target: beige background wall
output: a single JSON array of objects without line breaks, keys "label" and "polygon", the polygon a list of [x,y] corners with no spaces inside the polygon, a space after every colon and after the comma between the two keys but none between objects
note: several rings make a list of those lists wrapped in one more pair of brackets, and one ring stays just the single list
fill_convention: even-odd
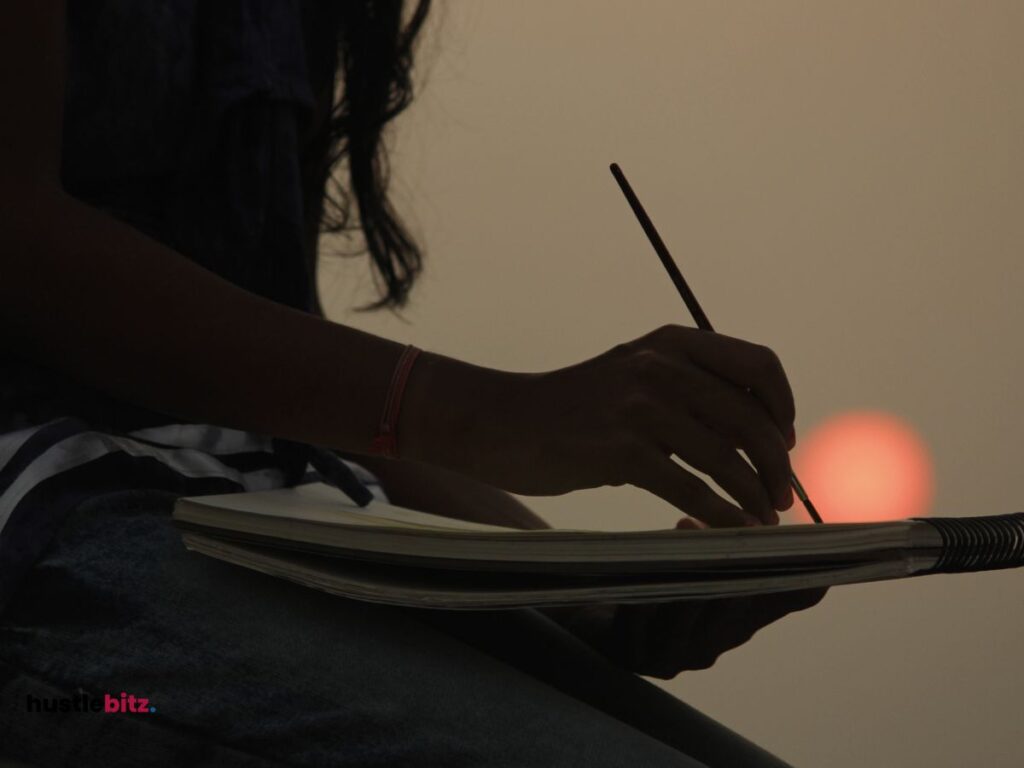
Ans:
[{"label": "beige background wall", "polygon": [[[913,423],[933,450],[937,477],[935,515],[985,514],[1024,510],[1021,470],[1024,291],[1024,3],[987,1],[729,2],[615,2],[450,0],[435,11],[421,55],[423,90],[395,134],[396,195],[428,250],[428,266],[403,323],[386,314],[367,316],[348,311],[373,293],[363,260],[327,267],[322,276],[333,319],[474,362],[508,369],[537,370],[573,363],[668,322],[691,322],[606,169],[611,160],[622,164],[719,331],[767,344],[780,353],[796,394],[799,435],[833,413],[863,407],[888,410]],[[666,688],[799,766],[1018,766],[1024,763],[1019,696],[1024,692],[1024,570],[835,588],[820,606],[768,628],[705,672],[684,674]],[[679,514],[641,490],[625,487],[528,501],[557,525],[614,529],[670,527]]]}]

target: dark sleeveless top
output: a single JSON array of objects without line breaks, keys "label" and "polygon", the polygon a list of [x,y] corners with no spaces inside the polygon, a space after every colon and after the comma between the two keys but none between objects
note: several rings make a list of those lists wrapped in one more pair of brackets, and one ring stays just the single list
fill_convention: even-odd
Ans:
[{"label": "dark sleeveless top", "polygon": [[[240,286],[274,301],[310,312],[317,311],[312,245],[306,241],[306,202],[303,198],[302,137],[312,120],[313,88],[333,76],[335,33],[321,15],[330,5],[309,0],[69,0],[62,179],[66,192],[105,211]],[[353,476],[354,465],[307,446],[209,425],[176,425],[174,418],[117,400],[46,367],[4,352],[0,359],[0,607],[18,572],[32,563],[70,502],[60,483],[72,476],[83,493],[97,493],[98,465],[115,465],[110,453],[156,463],[162,482],[168,470],[176,474],[170,487],[186,493],[260,489],[295,483],[305,475],[307,459],[327,478],[365,505],[372,476],[357,471],[363,482]],[[132,470],[121,464],[101,485],[111,487]]]},{"label": "dark sleeveless top", "polygon": [[[304,202],[300,169],[299,131],[310,118],[313,101],[303,42],[303,7],[294,0],[72,0],[68,4],[68,60],[65,102],[62,181],[69,194],[103,209],[240,286],[281,303],[309,311],[315,305],[313,267],[305,262]],[[124,406],[27,361],[6,359],[0,363],[0,431],[24,425],[9,423],[16,413],[32,424],[58,415],[81,414],[95,424],[109,417],[116,427],[138,426],[140,415],[123,424]],[[120,412],[103,413],[101,404]]]}]

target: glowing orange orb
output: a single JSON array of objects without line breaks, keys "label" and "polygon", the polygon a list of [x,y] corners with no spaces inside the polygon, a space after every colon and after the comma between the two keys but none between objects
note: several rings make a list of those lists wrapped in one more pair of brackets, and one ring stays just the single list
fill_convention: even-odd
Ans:
[{"label": "glowing orange orb", "polygon": [[[791,456],[793,468],[825,523],[893,520],[927,515],[934,493],[932,463],[926,446],[911,427],[896,417],[882,412],[861,411],[845,413],[828,420],[800,438]],[[804,515],[802,503],[797,499],[792,509]]]}]

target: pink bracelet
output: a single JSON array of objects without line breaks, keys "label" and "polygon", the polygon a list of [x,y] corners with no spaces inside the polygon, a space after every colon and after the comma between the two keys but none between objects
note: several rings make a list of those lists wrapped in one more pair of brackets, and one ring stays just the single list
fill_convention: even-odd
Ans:
[{"label": "pink bracelet", "polygon": [[380,455],[390,458],[398,458],[397,431],[397,424],[402,398],[411,368],[421,350],[411,344],[406,346],[394,370],[388,393],[386,398],[382,415],[379,433],[371,442],[370,451],[372,455]]}]

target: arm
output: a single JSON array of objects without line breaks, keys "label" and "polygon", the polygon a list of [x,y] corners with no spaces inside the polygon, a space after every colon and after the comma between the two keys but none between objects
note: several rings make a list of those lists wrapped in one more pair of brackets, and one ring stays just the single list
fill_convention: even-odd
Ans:
[{"label": "arm", "polygon": [[396,505],[434,514],[470,521],[523,529],[551,528],[547,523],[511,494],[462,474],[424,463],[400,459],[390,459],[341,453],[344,457],[353,460],[370,470],[380,479],[382,487],[390,502]]},{"label": "arm", "polygon": [[[204,421],[361,454],[370,446],[401,344],[271,302],[232,284],[114,218],[67,195],[60,185],[61,112],[64,80],[64,0],[20,0],[4,7],[0,33],[0,91],[15,108],[0,125],[0,347],[50,366],[111,395],[187,420]],[[773,506],[785,510],[791,503],[786,435],[792,432],[794,401],[780,361],[768,347],[681,326],[665,326],[588,360],[553,371],[517,374],[484,368],[433,353],[421,354],[404,396],[398,446],[405,458],[446,468],[498,488],[525,495],[557,495],[584,488],[629,484],[644,488],[706,523],[737,525],[776,521]],[[741,506],[731,504],[670,458],[671,453],[713,477]],[[754,467],[739,457],[736,446],[744,449]]]},{"label": "arm", "polygon": [[[12,4],[0,26],[0,88],[16,109],[0,120],[0,346],[51,367],[114,396],[187,420],[204,421],[360,453],[370,444],[401,344],[286,307],[241,289],[118,220],[67,195],[60,186],[60,152],[64,74],[64,3],[60,0]],[[452,370],[489,375],[489,371],[445,358]],[[424,353],[425,371],[441,357]]]}]

